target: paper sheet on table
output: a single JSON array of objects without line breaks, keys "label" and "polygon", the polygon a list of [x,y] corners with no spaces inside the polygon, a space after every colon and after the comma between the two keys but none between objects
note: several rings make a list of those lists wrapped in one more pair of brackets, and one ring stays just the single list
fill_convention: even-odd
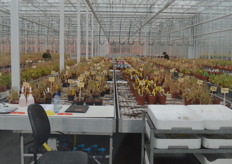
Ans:
[{"label": "paper sheet on table", "polygon": [[49,111],[47,110],[53,111],[53,104],[40,104],[44,109],[45,111]]}]

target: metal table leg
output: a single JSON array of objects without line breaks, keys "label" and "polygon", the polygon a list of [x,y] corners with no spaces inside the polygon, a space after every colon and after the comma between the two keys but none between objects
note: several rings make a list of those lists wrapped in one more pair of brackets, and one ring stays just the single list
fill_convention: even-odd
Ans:
[{"label": "metal table leg", "polygon": [[113,154],[112,151],[113,153],[113,139],[111,134],[110,139],[110,141],[109,146],[110,144],[109,151],[109,164],[112,164],[112,160],[113,156],[112,158]]},{"label": "metal table leg", "polygon": [[145,114],[143,111],[142,122],[142,131],[141,146],[141,164],[143,164],[145,159],[144,156],[144,137],[145,133],[144,135],[145,131]]},{"label": "metal table leg", "polygon": [[24,142],[23,133],[20,133],[20,138],[21,142],[20,146],[21,152],[21,164],[24,164]]}]

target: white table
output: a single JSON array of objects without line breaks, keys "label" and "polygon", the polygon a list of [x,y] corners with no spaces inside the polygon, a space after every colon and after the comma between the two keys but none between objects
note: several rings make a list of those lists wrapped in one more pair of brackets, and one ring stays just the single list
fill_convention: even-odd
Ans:
[{"label": "white table", "polygon": [[[65,114],[61,115],[54,114],[56,115],[49,116],[49,119],[51,127],[51,133],[61,132],[67,134],[103,135],[110,136],[109,146],[110,144],[109,153],[109,163],[112,164],[112,151],[113,147],[112,146],[113,142],[112,137],[116,127],[115,111],[114,106],[90,106],[86,113],[72,113],[72,115],[66,115],[64,111],[70,106],[68,105],[63,105],[59,112]],[[23,134],[26,133],[31,133],[31,127],[27,113],[27,107],[20,107],[17,105],[10,104],[9,106],[18,108],[14,113],[6,114],[0,114],[0,130],[12,130],[21,133],[21,163],[24,164],[24,156],[30,156],[33,154],[24,154],[23,149],[24,145]]]}]

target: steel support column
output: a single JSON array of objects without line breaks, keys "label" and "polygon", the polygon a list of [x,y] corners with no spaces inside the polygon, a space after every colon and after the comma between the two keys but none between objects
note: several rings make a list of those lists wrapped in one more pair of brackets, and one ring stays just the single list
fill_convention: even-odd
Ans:
[{"label": "steel support column", "polygon": [[88,55],[89,49],[88,42],[89,36],[88,38],[89,32],[89,27],[88,29],[89,25],[89,10],[87,6],[86,7],[86,60],[88,60]]},{"label": "steel support column", "polygon": [[94,30],[94,17],[92,13],[91,22],[91,28],[92,26],[91,33],[91,56],[93,59],[94,54],[93,56],[94,50],[93,52],[94,44],[94,40],[93,36]]},{"label": "steel support column", "polygon": [[81,13],[80,8],[80,1],[82,0],[76,0],[78,1],[77,4],[78,2],[77,9],[77,63],[81,62],[80,61],[81,53],[81,18],[80,11]]},{"label": "steel support column", "polygon": [[20,91],[20,59],[19,36],[19,0],[11,0],[11,86],[19,91]]},{"label": "steel support column", "polygon": [[60,51],[59,49],[60,53],[59,51],[60,55],[60,70],[61,72],[64,68],[64,0],[60,0],[60,33],[59,38],[60,36],[59,40],[60,46],[59,44],[60,48],[59,46]]}]

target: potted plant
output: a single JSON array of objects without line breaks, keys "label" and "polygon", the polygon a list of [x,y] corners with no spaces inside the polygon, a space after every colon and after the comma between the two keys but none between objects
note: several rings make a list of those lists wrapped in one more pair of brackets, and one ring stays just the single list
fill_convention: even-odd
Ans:
[{"label": "potted plant", "polygon": [[157,86],[155,89],[155,90],[157,93],[157,97],[159,104],[166,104],[166,93],[165,95],[164,90],[161,86]]},{"label": "potted plant", "polygon": [[17,89],[12,88],[10,92],[10,96],[9,94],[8,99],[9,103],[14,104],[18,104],[19,102],[19,94]]},{"label": "potted plant", "polygon": [[86,105],[93,105],[94,103],[94,98],[93,98],[91,93],[88,89],[85,94],[85,101]]},{"label": "potted plant", "polygon": [[68,101],[74,101],[75,92],[74,88],[70,88],[72,87],[68,88],[67,93]]},{"label": "potted plant", "polygon": [[152,93],[149,89],[147,95],[147,100],[148,104],[156,104],[156,98],[157,100],[155,89],[153,89]]},{"label": "potted plant", "polygon": [[144,94],[143,90],[144,92],[144,90],[142,86],[140,90],[140,87],[137,91],[136,97],[137,105],[144,105],[145,103],[146,98],[146,94]]},{"label": "potted plant", "polygon": [[102,105],[103,103],[103,99],[101,98],[96,98],[95,101],[95,105]]}]

